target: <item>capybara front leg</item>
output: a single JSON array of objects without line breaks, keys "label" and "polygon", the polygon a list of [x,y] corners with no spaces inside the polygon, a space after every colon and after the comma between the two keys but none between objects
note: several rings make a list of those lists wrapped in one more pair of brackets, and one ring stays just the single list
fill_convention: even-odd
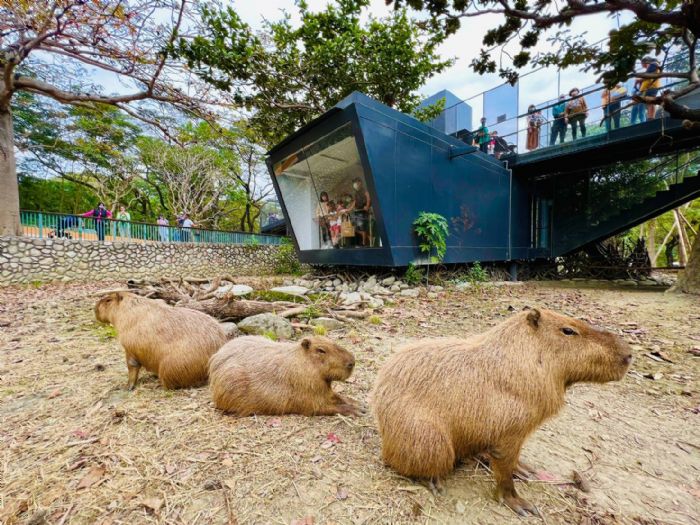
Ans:
[{"label": "capybara front leg", "polygon": [[527,516],[528,514],[539,515],[539,511],[535,506],[519,496],[516,492],[513,479],[513,475],[518,465],[518,458],[520,449],[520,445],[515,446],[511,445],[498,448],[491,451],[490,455],[492,459],[492,467],[497,485],[497,496],[499,501],[505,504],[515,512],[522,516]]},{"label": "capybara front leg", "polygon": [[351,415],[355,416],[366,413],[366,409],[357,402],[349,398],[347,398],[338,394],[334,393],[333,397],[335,405],[338,409],[338,413],[344,415]]},{"label": "capybara front leg", "polygon": [[127,356],[126,360],[128,371],[128,390],[134,390],[138,377],[141,366],[137,360],[131,356]]}]

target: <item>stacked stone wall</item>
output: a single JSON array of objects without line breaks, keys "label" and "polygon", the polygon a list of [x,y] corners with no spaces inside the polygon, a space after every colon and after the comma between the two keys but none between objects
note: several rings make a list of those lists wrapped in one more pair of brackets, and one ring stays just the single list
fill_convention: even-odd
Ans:
[{"label": "stacked stone wall", "polygon": [[18,284],[36,281],[71,281],[136,278],[176,278],[181,276],[210,277],[227,274],[236,275],[261,275],[273,273],[278,247],[273,245],[227,245],[184,243],[135,243],[84,241],[65,239],[39,239],[20,237],[0,237],[0,284]]}]

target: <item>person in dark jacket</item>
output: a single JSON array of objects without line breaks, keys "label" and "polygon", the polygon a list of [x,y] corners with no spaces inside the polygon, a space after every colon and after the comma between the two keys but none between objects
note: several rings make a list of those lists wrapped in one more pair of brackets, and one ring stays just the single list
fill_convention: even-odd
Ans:
[{"label": "person in dark jacket", "polygon": [[96,208],[80,215],[83,217],[89,217],[94,219],[96,232],[99,240],[104,242],[105,234],[105,224],[112,215],[111,211],[105,208],[104,203],[100,202]]}]

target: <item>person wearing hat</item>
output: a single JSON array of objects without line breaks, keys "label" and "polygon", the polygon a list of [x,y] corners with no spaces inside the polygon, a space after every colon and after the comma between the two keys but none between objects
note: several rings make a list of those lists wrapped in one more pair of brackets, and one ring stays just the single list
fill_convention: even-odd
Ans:
[{"label": "person wearing hat", "polygon": [[94,218],[95,223],[95,227],[99,241],[104,241],[105,235],[105,223],[112,215],[111,211],[107,210],[104,203],[100,202],[96,208],[80,215],[83,217],[89,217]]},{"label": "person wearing hat", "polygon": [[483,153],[488,153],[488,147],[491,139],[488,128],[486,126],[486,117],[481,118],[481,126],[477,129],[476,133],[476,137],[479,148]]},{"label": "person wearing hat", "polygon": [[581,134],[584,138],[586,135],[585,121],[588,116],[588,110],[586,102],[583,96],[581,96],[579,88],[572,88],[569,93],[570,99],[566,106],[566,117],[571,124],[572,130],[572,137],[575,141],[577,137],[577,126],[580,127]]}]

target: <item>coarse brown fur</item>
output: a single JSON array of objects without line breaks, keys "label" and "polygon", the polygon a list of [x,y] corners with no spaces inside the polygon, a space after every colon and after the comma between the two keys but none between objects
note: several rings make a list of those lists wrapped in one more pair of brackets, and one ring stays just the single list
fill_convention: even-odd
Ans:
[{"label": "coarse brown fur", "polygon": [[321,337],[308,337],[298,342],[274,342],[266,338],[257,336],[245,336],[229,341],[211,358],[209,368],[211,389],[215,406],[221,410],[243,416],[258,414],[277,415],[294,413],[308,416],[342,414],[356,416],[358,409],[354,402],[335,393],[330,386],[332,381],[344,381],[351,375],[355,362],[353,355],[327,338]]},{"label": "coarse brown fur", "polygon": [[95,316],[98,321],[112,324],[117,331],[118,339],[124,348],[129,376],[128,389],[134,389],[141,366],[158,375],[163,387],[170,389],[198,386],[207,382],[209,358],[227,341],[225,333],[216,320],[203,313],[189,309],[170,306],[161,301],[144,298],[128,292],[113,292],[100,299],[95,306]]},{"label": "coarse brown fur", "polygon": [[520,514],[537,513],[536,508],[517,496],[511,476],[518,465],[520,450],[527,437],[547,419],[556,414],[564,405],[566,388],[576,382],[603,382],[621,380],[631,362],[631,351],[628,345],[615,335],[578,320],[546,310],[531,310],[515,315],[486,332],[466,339],[423,339],[406,344],[393,355],[379,372],[371,400],[382,441],[382,453],[385,463],[408,477],[438,480],[453,470],[458,460],[479,454],[489,454],[497,484],[498,498]]}]

